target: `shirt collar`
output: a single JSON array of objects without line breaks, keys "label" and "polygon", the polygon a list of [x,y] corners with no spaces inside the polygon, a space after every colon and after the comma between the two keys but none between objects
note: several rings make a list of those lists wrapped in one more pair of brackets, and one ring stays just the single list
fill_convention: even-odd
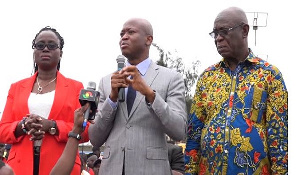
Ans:
[{"label": "shirt collar", "polygon": [[[150,65],[151,61],[149,57],[148,58],[141,62],[137,65],[136,66],[142,76],[144,76],[146,73]],[[132,65],[127,61],[126,65],[129,66],[127,65]]]},{"label": "shirt collar", "polygon": [[[244,59],[246,60],[240,63],[241,64],[248,62],[255,64],[258,64],[260,59],[256,56],[254,54],[250,48],[249,49],[249,53],[246,59]],[[223,57],[222,59],[219,64],[220,64],[220,66],[224,67],[228,67],[226,62],[225,61]]]}]

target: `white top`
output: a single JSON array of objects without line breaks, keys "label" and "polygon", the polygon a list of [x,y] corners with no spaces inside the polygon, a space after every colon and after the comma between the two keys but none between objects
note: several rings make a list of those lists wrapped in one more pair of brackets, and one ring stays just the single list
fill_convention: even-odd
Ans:
[{"label": "white top", "polygon": [[[29,97],[28,102],[29,113],[38,115],[43,118],[48,119],[53,103],[54,100],[55,90],[47,93],[42,94],[32,93],[31,93]],[[34,141],[34,146],[41,146],[42,142],[42,140],[38,140]]]},{"label": "white top", "polygon": [[82,169],[81,175],[90,175],[87,171],[83,170]]},{"label": "white top", "polygon": [[54,100],[55,90],[50,92],[42,94],[31,93],[29,97],[28,102],[29,113],[38,115],[46,119],[48,119],[53,103]]}]

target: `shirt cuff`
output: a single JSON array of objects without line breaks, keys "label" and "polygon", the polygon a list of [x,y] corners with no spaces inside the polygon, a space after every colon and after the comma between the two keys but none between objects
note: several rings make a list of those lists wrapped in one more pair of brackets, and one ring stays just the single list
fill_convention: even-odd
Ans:
[{"label": "shirt cuff", "polygon": [[118,103],[117,102],[113,102],[108,96],[108,101],[110,105],[113,109],[114,110],[118,107]]}]

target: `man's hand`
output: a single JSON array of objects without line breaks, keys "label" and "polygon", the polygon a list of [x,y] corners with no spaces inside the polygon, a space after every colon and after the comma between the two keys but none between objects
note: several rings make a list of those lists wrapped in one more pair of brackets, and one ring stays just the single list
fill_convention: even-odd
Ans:
[{"label": "man's hand", "polygon": [[[151,103],[154,101],[155,95],[154,91],[152,90],[150,86],[147,85],[140,73],[136,66],[127,66],[120,71],[120,74],[126,77],[126,84],[132,86],[135,90],[140,92],[141,94],[145,96],[147,100]],[[130,77],[131,75],[131,79]]]},{"label": "man's hand", "polygon": [[118,71],[114,73],[113,72],[111,79],[111,91],[110,96],[109,96],[112,101],[117,102],[118,98],[118,94],[119,88],[123,87],[124,88],[128,87],[128,84],[126,82],[126,76],[119,73],[121,72]]}]

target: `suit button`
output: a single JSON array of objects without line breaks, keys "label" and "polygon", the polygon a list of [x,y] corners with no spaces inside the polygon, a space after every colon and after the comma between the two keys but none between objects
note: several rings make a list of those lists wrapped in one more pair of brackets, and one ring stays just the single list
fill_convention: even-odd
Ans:
[{"label": "suit button", "polygon": [[132,126],[129,125],[127,125],[126,128],[128,129]]}]

